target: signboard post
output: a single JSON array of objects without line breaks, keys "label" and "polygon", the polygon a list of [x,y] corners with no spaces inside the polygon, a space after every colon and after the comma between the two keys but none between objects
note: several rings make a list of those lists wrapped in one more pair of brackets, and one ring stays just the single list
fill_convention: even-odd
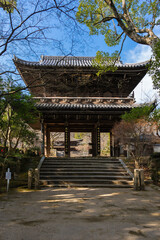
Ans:
[{"label": "signboard post", "polygon": [[7,181],[7,193],[9,190],[9,183],[11,179],[11,173],[9,167],[6,173],[6,177],[5,177]]}]

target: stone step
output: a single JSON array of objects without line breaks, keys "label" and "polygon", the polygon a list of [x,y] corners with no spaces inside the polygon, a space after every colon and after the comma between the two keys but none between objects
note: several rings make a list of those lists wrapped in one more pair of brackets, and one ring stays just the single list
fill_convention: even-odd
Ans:
[{"label": "stone step", "polygon": [[125,169],[123,168],[105,168],[105,169],[101,167],[98,168],[97,166],[97,168],[93,167],[94,168],[85,167],[87,168],[83,167],[85,168],[79,167],[80,168],[76,167],[70,168],[71,167],[60,168],[54,167],[56,168],[51,168],[47,167],[49,168],[44,167],[46,168],[41,168],[40,172],[45,172],[49,171],[54,172],[88,172],[86,171],[91,172],[107,172],[105,173],[112,172],[125,172]]},{"label": "stone step", "polygon": [[86,163],[90,163],[88,164],[95,163],[110,163],[114,164],[117,163],[121,163],[117,160],[118,161],[106,160],[47,160],[44,162],[49,163],[61,163],[59,164],[65,163],[63,164],[70,163],[74,163],[72,164],[77,163],[83,163],[81,164]]},{"label": "stone step", "polygon": [[68,166],[64,167],[42,167],[41,170],[46,171],[50,170],[53,171],[62,171],[60,170],[65,171],[84,171],[82,170],[87,171],[87,170],[92,171],[103,171],[107,172],[114,171],[127,171],[122,167],[120,167],[116,168],[118,167],[106,168],[101,167],[103,166],[97,167],[91,167],[93,168],[87,167],[66,167]]},{"label": "stone step", "polygon": [[66,166],[64,167],[60,167],[54,166],[56,167],[44,166],[46,167],[42,167],[41,170],[42,171],[48,170],[57,171],[83,171],[83,170],[88,171],[86,170],[93,171],[103,171],[103,170],[107,172],[108,171],[123,171],[126,170],[122,167],[105,167],[105,168],[101,166],[99,167],[88,167],[90,166],[85,167],[81,166],[75,167]]},{"label": "stone step", "polygon": [[43,186],[44,185],[47,185],[48,187],[61,188],[71,188],[69,187],[75,188],[79,188],[77,187],[82,188],[133,188],[132,183],[131,185],[127,184],[97,184],[97,183],[95,184],[91,183],[93,184],[87,183],[79,183],[81,184],[76,183],[76,184],[74,183],[70,184],[72,183],[67,184],[69,183],[62,183],[64,184],[60,183],[59,184],[55,183],[47,183],[42,181]]},{"label": "stone step", "polygon": [[42,164],[42,168],[45,167],[51,167],[64,168],[68,167],[73,168],[77,168],[75,167],[80,168],[78,167],[85,168],[83,167],[94,168],[92,167],[97,168],[122,168],[124,167],[120,164],[115,165],[117,164]]},{"label": "stone step", "polygon": [[64,187],[68,186],[89,187],[106,187],[121,186],[130,187],[133,183],[132,179],[125,169],[122,165],[120,161],[116,159],[96,158],[92,158],[88,159],[84,158],[64,159],[65,158],[57,159],[49,158],[44,161],[41,167],[40,172],[40,179],[43,184],[58,186],[62,186]]},{"label": "stone step", "polygon": [[84,171],[69,171],[71,172],[67,171],[57,171],[59,172],[55,171],[40,171],[40,175],[42,176],[43,175],[56,175],[61,176],[63,174],[64,176],[69,174],[78,175],[76,174],[81,175],[86,175],[84,174],[91,175],[99,175],[99,174],[107,176],[105,175],[128,175],[128,173],[126,172],[119,172],[121,171],[113,172],[112,171],[110,172],[100,171],[102,172],[96,171],[89,171],[91,172],[87,171],[86,172]]},{"label": "stone step", "polygon": [[111,161],[107,162],[107,161],[102,162],[100,161],[44,161],[44,163],[51,164],[116,164],[114,165],[118,164],[122,164],[118,161],[115,162]]},{"label": "stone step", "polygon": [[124,179],[131,180],[133,179],[129,176],[119,175],[95,175],[97,176],[93,175],[62,175],[64,174],[57,176],[59,175],[46,175],[46,174],[44,175],[40,174],[40,178],[43,179],[50,179],[48,180],[57,179],[63,179],[61,180],[66,179],[64,180],[71,179],[78,179],[82,180],[84,179],[88,180],[93,179],[97,179],[95,180],[100,179],[104,180],[107,179]]},{"label": "stone step", "polygon": [[72,186],[74,184],[81,184],[85,185],[92,184],[99,184],[97,185],[104,184],[114,184],[123,185],[121,184],[126,185],[133,185],[133,181],[131,180],[111,180],[107,179],[109,180],[95,179],[97,180],[93,179],[88,180],[84,179],[75,179],[61,180],[57,179],[53,180],[55,181],[51,180],[44,179],[40,181],[43,183],[50,184],[56,184],[67,185],[65,184]]},{"label": "stone step", "polygon": [[49,157],[44,160],[57,160],[57,161],[61,160],[65,160],[65,161],[67,160],[72,161],[70,160],[77,161],[84,160],[84,161],[88,160],[91,161],[95,160],[97,161],[102,160],[107,161],[105,160],[116,161],[120,161],[116,158],[104,157],[69,157],[71,158],[63,157]]}]

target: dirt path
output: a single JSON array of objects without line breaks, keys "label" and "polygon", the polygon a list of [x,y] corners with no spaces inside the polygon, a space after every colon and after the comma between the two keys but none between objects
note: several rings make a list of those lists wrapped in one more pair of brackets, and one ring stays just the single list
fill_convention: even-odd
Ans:
[{"label": "dirt path", "polygon": [[154,190],[150,188],[143,192],[136,192],[131,189],[89,189],[85,188],[69,189],[57,189],[50,188],[34,192],[10,192],[8,195],[0,196],[0,240],[139,240],[143,239],[152,240],[160,240],[160,191]]}]

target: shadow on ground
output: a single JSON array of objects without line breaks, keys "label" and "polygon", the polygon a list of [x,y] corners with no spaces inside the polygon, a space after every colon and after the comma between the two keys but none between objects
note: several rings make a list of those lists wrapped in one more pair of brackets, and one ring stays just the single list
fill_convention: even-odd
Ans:
[{"label": "shadow on ground", "polygon": [[68,189],[63,188],[59,189],[47,188],[40,191],[29,191],[11,192],[7,195],[0,196],[0,240],[10,240],[14,239],[19,240],[45,239],[50,240],[91,240],[104,240],[102,239],[115,240],[121,239],[126,240],[134,240],[149,239],[160,240],[160,192],[149,187],[146,191],[137,192],[130,189],[111,189],[103,188],[99,189],[87,188],[74,188]]}]

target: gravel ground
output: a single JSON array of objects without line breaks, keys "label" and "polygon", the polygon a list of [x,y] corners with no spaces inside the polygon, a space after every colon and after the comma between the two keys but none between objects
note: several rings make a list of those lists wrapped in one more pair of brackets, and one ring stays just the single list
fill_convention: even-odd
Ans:
[{"label": "gravel ground", "polygon": [[47,188],[37,191],[28,191],[26,190],[12,191],[6,194],[0,196],[0,240],[139,240],[143,239],[152,240],[160,240],[160,191],[159,191],[149,187],[144,191],[137,192],[131,189],[89,188],[61,188],[57,189],[51,188]]}]

